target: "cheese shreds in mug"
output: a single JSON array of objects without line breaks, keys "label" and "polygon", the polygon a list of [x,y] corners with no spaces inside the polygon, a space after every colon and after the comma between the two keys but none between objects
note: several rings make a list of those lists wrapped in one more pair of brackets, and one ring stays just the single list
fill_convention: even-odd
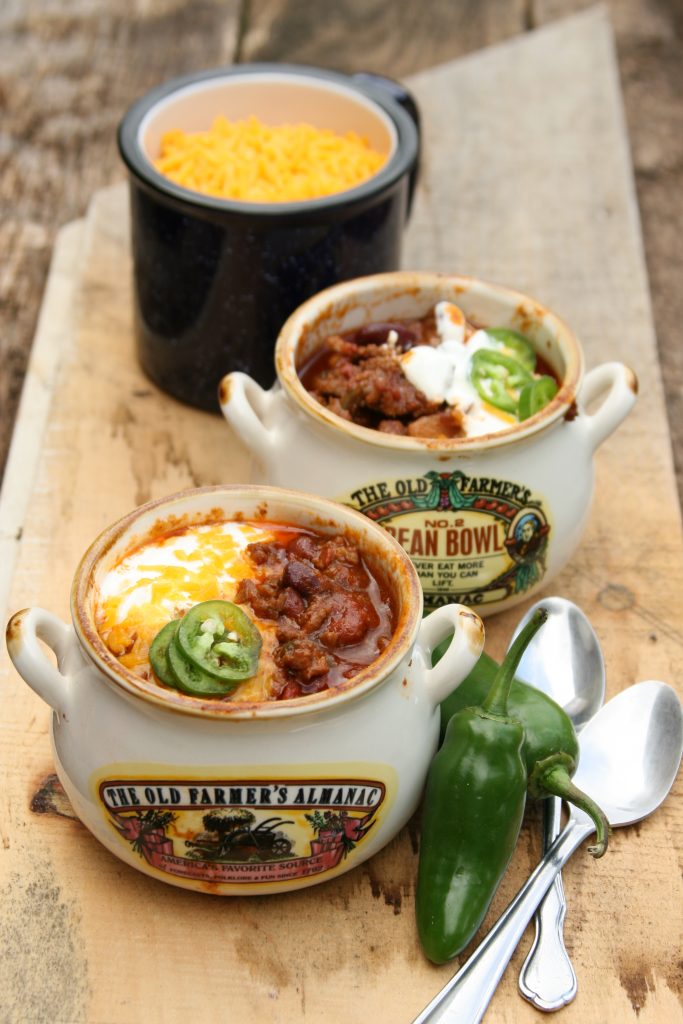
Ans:
[{"label": "cheese shreds in mug", "polygon": [[387,584],[367,563],[357,545],[343,535],[327,536],[284,524],[226,521],[187,527],[153,539],[125,555],[102,579],[97,597],[96,622],[102,640],[123,666],[139,676],[199,697],[251,701],[291,699],[335,687],[374,661],[389,642],[395,627],[395,613]]},{"label": "cheese shreds in mug", "polygon": [[219,198],[258,203],[279,203],[314,199],[353,188],[377,173],[386,162],[387,155],[373,151],[365,139],[351,130],[343,135],[307,124],[268,126],[254,117],[231,123],[224,117],[217,117],[209,131],[187,133],[179,129],[166,132],[162,137],[160,157],[155,161],[156,169],[180,186]]}]

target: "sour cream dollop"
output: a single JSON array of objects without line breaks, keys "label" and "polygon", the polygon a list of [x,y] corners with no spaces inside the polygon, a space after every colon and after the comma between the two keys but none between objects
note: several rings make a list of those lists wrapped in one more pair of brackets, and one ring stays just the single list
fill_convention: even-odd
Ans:
[{"label": "sour cream dollop", "polygon": [[443,301],[434,306],[437,332],[441,340],[438,346],[418,345],[405,352],[401,357],[402,368],[407,379],[431,401],[459,407],[463,415],[463,424],[466,436],[479,436],[504,429],[517,421],[513,417],[484,403],[470,380],[470,367],[473,354],[480,349],[493,349],[497,347],[485,330],[475,330],[466,341],[467,328],[466,319],[461,309],[453,303]]}]

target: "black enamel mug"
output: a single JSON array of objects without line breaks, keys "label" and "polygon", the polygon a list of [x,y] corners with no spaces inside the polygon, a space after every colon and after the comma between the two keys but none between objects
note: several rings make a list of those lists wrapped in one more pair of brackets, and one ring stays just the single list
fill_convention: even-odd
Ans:
[{"label": "black enamel mug", "polygon": [[[184,403],[218,412],[217,385],[226,372],[243,370],[267,388],[274,381],[274,342],[286,318],[307,298],[334,283],[399,267],[402,233],[410,208],[419,158],[419,118],[413,98],[398,83],[369,74],[350,76],[316,68],[276,64],[248,64],[179,77],[151,91],[132,106],[121,121],[118,134],[119,150],[130,174],[136,341],[141,365],[152,382]],[[321,199],[267,204],[220,199],[183,188],[154,169],[162,135],[169,130],[206,131],[220,113],[232,121],[254,116],[270,125],[305,122],[340,133],[352,130],[367,138],[372,148],[389,154],[383,167],[360,185]]]}]

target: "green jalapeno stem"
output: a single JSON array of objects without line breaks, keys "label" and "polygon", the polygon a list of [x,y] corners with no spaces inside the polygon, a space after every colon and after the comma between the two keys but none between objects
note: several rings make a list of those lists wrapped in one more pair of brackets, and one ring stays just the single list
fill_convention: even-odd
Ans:
[{"label": "green jalapeno stem", "polygon": [[524,652],[533,637],[547,619],[549,613],[543,608],[539,608],[528,623],[521,631],[514,641],[499,670],[490,691],[482,704],[482,711],[506,717],[508,713],[508,700],[516,670]]},{"label": "green jalapeno stem", "polygon": [[596,844],[588,847],[588,852],[597,859],[603,856],[607,849],[610,830],[609,822],[601,808],[585,793],[572,783],[567,764],[563,764],[556,756],[551,756],[544,761],[537,763],[529,780],[529,790],[535,795],[544,797],[551,795],[557,796],[579,808],[591,818],[595,826],[597,840]]}]

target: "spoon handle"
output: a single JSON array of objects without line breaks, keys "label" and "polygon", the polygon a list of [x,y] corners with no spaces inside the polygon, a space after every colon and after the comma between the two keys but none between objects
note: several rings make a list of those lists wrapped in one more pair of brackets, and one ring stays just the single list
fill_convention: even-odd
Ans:
[{"label": "spoon handle", "polygon": [[594,831],[592,822],[572,818],[498,921],[465,964],[428,1005],[412,1024],[478,1024],[531,917],[561,868],[584,839]]},{"label": "spoon handle", "polygon": [[[561,874],[558,873],[535,915],[536,932],[533,944],[520,973],[519,984],[520,993],[538,1009],[547,1012],[558,1010],[573,1000],[577,992],[577,979],[564,944],[563,929],[566,911],[566,904]],[[561,800],[555,797],[544,800],[543,837],[544,852],[548,850],[559,833],[561,824]]]}]

